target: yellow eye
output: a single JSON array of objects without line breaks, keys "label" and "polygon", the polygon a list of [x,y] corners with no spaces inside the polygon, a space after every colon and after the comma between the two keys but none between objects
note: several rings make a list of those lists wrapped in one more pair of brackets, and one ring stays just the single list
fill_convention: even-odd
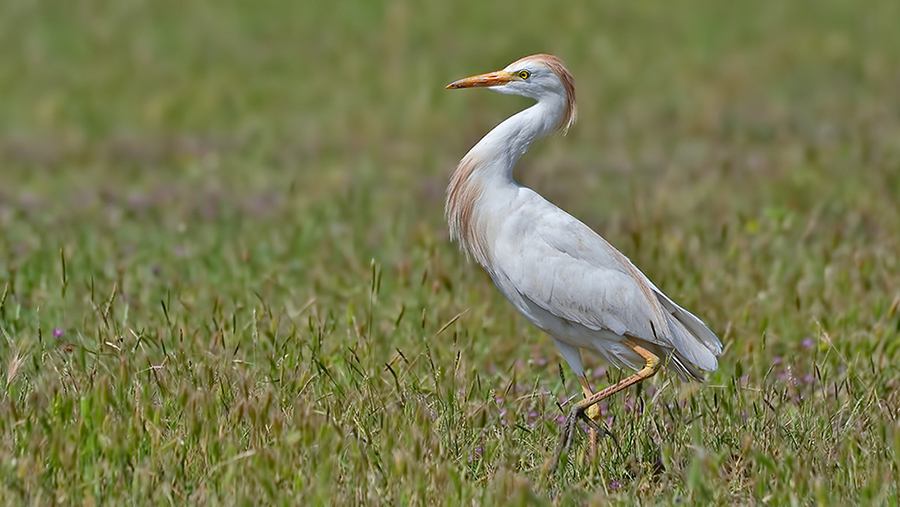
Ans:
[{"label": "yellow eye", "polygon": [[518,73],[518,77],[523,80],[527,79],[530,77],[530,73],[526,70],[523,70]]}]

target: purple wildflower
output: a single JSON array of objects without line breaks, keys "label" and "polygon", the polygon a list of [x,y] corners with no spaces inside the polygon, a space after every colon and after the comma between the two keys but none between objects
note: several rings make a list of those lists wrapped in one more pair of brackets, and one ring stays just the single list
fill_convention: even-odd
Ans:
[{"label": "purple wildflower", "polygon": [[62,338],[64,334],[64,332],[62,329],[58,328],[57,328],[53,330],[53,336],[58,339]]},{"label": "purple wildflower", "polygon": [[802,340],[801,345],[804,349],[809,349],[813,348],[814,344],[814,340],[809,337],[807,337]]},{"label": "purple wildflower", "polygon": [[610,490],[616,490],[620,488],[621,484],[618,480],[614,480],[610,482],[608,486]]}]

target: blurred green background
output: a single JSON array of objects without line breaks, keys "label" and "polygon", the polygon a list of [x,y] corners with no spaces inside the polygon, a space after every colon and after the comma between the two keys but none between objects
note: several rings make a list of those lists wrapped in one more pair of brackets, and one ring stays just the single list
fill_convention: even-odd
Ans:
[{"label": "blurred green background", "polygon": [[[900,466],[898,335],[900,224],[900,3],[890,1],[638,2],[210,1],[14,1],[0,4],[0,372],[5,382],[0,408],[0,473],[4,503],[383,503],[396,504],[546,502],[874,503],[896,501]],[[727,345],[720,369],[703,388],[658,377],[650,389],[625,395],[642,406],[640,416],[620,398],[607,409],[625,454],[605,443],[598,464],[575,451],[561,476],[545,479],[540,468],[555,447],[557,398],[579,393],[551,343],[513,311],[483,272],[449,244],[443,213],[444,187],[458,159],[494,125],[529,102],[484,91],[447,91],[445,84],[539,51],[559,55],[575,77],[580,121],[567,133],[536,144],[519,164],[516,177],[602,233],[674,299],[706,320]],[[599,386],[619,378],[588,356]]]}]

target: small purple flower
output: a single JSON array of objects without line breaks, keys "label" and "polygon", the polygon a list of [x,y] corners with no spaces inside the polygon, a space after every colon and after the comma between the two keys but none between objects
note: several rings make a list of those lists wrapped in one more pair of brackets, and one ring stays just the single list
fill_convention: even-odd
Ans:
[{"label": "small purple flower", "polygon": [[542,367],[547,365],[548,364],[548,360],[547,359],[543,357],[539,357],[535,362],[537,365]]},{"label": "small purple flower", "polygon": [[630,412],[634,407],[634,399],[630,397],[626,399],[624,406],[624,408],[626,412]]},{"label": "small purple flower", "polygon": [[616,490],[620,488],[621,484],[618,480],[614,480],[610,482],[608,486],[610,490]]},{"label": "small purple flower", "polygon": [[531,412],[528,414],[528,418],[532,419],[537,417],[538,415],[538,413],[536,412]]},{"label": "small purple flower", "polygon": [[783,362],[783,358],[780,356],[775,356],[772,361],[772,364],[775,365],[779,365]]},{"label": "small purple flower", "polygon": [[594,370],[591,376],[595,379],[601,378],[601,377],[605,376],[607,372],[607,368],[605,366],[601,366]]},{"label": "small purple flower", "polygon": [[62,338],[64,334],[64,332],[62,329],[58,328],[57,328],[53,330],[53,336],[58,339]]},{"label": "small purple flower", "polygon": [[566,417],[564,416],[560,416],[556,418],[556,422],[561,425],[562,423],[563,425],[566,421]]},{"label": "small purple flower", "polygon": [[814,344],[814,340],[809,337],[807,337],[802,340],[801,345],[804,349],[809,349],[813,348]]}]

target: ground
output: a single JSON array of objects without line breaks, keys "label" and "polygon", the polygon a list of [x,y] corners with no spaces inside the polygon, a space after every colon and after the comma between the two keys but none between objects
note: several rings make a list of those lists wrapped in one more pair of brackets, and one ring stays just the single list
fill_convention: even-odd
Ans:
[{"label": "ground", "polygon": [[[0,500],[7,504],[561,504],[893,504],[900,495],[900,206],[900,3],[819,1],[722,3],[710,0],[625,2],[388,2],[110,1],[50,3],[27,0],[0,4],[0,433]],[[603,440],[593,461],[579,436],[558,475],[546,478],[543,467],[555,449],[567,396],[580,400],[580,388],[549,339],[516,314],[482,271],[450,244],[443,215],[443,190],[456,162],[488,129],[529,102],[480,90],[446,91],[445,84],[537,52],[556,53],[575,76],[580,120],[567,133],[536,144],[518,165],[517,177],[606,236],[672,298],[704,319],[726,344],[719,368],[702,383],[685,384],[669,372],[609,400],[601,409],[622,450]],[[586,355],[596,388],[625,375]]]}]

